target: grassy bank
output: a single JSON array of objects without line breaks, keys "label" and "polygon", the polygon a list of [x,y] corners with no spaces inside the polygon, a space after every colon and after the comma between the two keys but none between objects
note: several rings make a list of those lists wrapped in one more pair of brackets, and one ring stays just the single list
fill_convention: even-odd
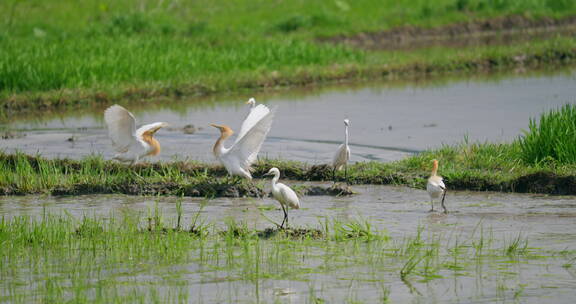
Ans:
[{"label": "grassy bank", "polygon": [[[238,179],[227,177],[224,169],[216,165],[178,162],[142,164],[132,167],[94,157],[87,158],[79,161],[58,159],[52,160],[32,156],[0,154],[0,193],[8,195],[42,193],[66,195],[97,193],[120,193],[136,195],[178,195],[208,197],[223,196],[227,197],[258,196],[264,195],[263,190],[268,181],[259,179],[273,166],[280,168],[283,178],[296,180],[290,183],[304,195],[339,195],[345,188],[332,189],[328,186],[318,188],[299,186],[297,181],[331,181],[332,173],[331,168],[325,165],[310,165],[299,162],[276,160],[263,160],[256,164],[253,176],[257,178],[253,184]],[[431,167],[431,161],[435,158],[440,161],[440,174],[444,176],[449,189],[462,190],[521,192],[556,194],[576,194],[576,165],[562,165],[552,160],[530,165],[521,161],[519,144],[486,144],[463,144],[456,146],[448,146],[390,163],[362,162],[351,165],[348,170],[349,182],[355,184],[401,185],[423,189]],[[344,173],[338,171],[337,180],[343,181]]]},{"label": "grassy bank", "polygon": [[[310,303],[322,303],[322,297],[333,298],[332,292],[344,288],[335,282],[345,280],[358,283],[380,292],[371,296],[387,304],[392,282],[404,283],[414,293],[420,294],[416,287],[429,282],[455,279],[469,276],[493,286],[502,278],[516,278],[523,272],[519,269],[534,263],[555,269],[568,269],[574,266],[574,252],[567,250],[560,251],[531,248],[529,240],[521,236],[496,235],[481,228],[470,233],[449,236],[426,232],[421,228],[402,238],[395,239],[364,221],[341,222],[327,219],[318,228],[281,231],[271,230],[259,231],[244,224],[231,221],[223,228],[208,224],[190,226],[184,222],[181,229],[174,229],[169,220],[156,213],[151,220],[127,213],[120,217],[102,218],[44,215],[40,219],[23,216],[0,221],[0,260],[0,278],[0,300],[15,303],[45,302],[102,303],[144,302],[151,303],[206,301],[237,302],[246,298],[270,301],[275,298],[265,292],[267,282],[310,282],[310,289],[300,300]],[[522,297],[523,284],[507,287],[500,282],[497,299],[505,299],[513,294],[515,299]],[[222,290],[236,289],[248,292],[219,294],[211,291],[215,288]],[[357,295],[348,292],[348,301],[358,303]],[[358,288],[351,284],[348,289],[353,292]],[[149,221],[155,222],[154,226],[146,227]]]},{"label": "grassy bank", "polygon": [[223,92],[356,79],[397,77],[461,71],[473,71],[520,66],[527,67],[548,64],[565,64],[576,60],[576,43],[575,38],[558,36],[550,39],[506,45],[466,48],[437,47],[402,51],[367,51],[343,46],[317,42],[315,38],[387,30],[405,26],[429,28],[466,21],[514,15],[529,19],[548,18],[554,20],[576,15],[576,6],[570,1],[498,1],[450,0],[385,2],[369,0],[351,3],[341,1],[311,4],[305,1],[291,1],[272,4],[268,1],[202,1],[186,4],[173,1],[41,1],[13,1],[0,2],[0,54],[0,107],[5,113],[99,103],[106,104],[120,100],[148,100],[163,96],[177,97]]}]

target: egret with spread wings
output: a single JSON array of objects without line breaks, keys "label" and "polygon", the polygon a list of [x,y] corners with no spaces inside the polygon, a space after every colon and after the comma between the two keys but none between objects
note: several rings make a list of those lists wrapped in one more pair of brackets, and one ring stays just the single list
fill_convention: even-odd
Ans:
[{"label": "egret with spread wings", "polygon": [[133,115],[123,107],[118,105],[113,105],[105,110],[104,115],[105,121],[107,125],[113,148],[117,153],[113,158],[120,161],[134,163],[138,162],[142,158],[148,156],[155,156],[159,154],[161,149],[160,144],[153,136],[160,128],[167,126],[167,123],[162,122],[158,122],[141,126],[140,128],[136,129],[136,121]]},{"label": "egret with spread wings", "polygon": [[218,128],[221,133],[213,148],[213,153],[226,169],[230,175],[234,175],[250,179],[252,179],[250,170],[252,165],[255,161],[263,143],[271,127],[274,113],[265,105],[260,104],[252,109],[242,124],[240,131],[233,145],[228,148],[224,147],[224,142],[233,134],[233,130],[229,127],[225,125],[210,124],[212,126]]}]

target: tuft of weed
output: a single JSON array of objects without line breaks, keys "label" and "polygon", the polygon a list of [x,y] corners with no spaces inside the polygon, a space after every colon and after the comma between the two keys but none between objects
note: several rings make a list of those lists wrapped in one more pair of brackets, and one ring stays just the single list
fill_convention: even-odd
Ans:
[{"label": "tuft of weed", "polygon": [[518,140],[521,150],[521,157],[526,163],[535,164],[543,162],[557,162],[561,164],[576,164],[576,143],[574,140],[576,137],[576,105],[572,104],[567,104],[559,109],[553,109],[540,115],[539,122],[535,119],[530,119],[529,128]]}]

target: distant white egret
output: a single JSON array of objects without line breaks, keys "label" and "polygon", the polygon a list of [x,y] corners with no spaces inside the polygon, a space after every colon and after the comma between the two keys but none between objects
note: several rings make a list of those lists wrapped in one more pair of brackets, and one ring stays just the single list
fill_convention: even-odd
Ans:
[{"label": "distant white egret", "polygon": [[280,172],[278,168],[273,167],[264,175],[273,175],[272,182],[271,181],[272,189],[272,195],[280,204],[284,213],[284,218],[279,228],[284,228],[284,222],[288,227],[288,207],[295,209],[299,209],[300,205],[299,199],[295,192],[291,188],[286,185],[282,183],[278,183],[280,176]]},{"label": "distant white egret", "polygon": [[347,164],[349,160],[350,156],[350,149],[348,144],[349,138],[349,134],[348,130],[350,123],[349,119],[344,119],[345,129],[345,138],[344,143],[339,146],[334,156],[332,164],[333,168],[333,181],[336,182],[335,175],[335,171],[340,170],[343,166],[345,170],[345,180],[348,184],[347,175]]},{"label": "distant white egret", "polygon": [[221,133],[213,148],[213,152],[215,156],[224,166],[230,175],[237,175],[251,180],[250,166],[256,161],[258,153],[271,127],[274,113],[269,110],[265,105],[260,104],[251,110],[242,125],[239,134],[234,143],[230,148],[225,148],[224,143],[233,133],[232,129],[225,125],[210,124],[212,126],[218,128]]},{"label": "distant white egret", "polygon": [[159,129],[168,125],[166,122],[158,122],[141,126],[139,129],[136,129],[136,122],[134,116],[130,112],[120,105],[113,105],[105,110],[104,114],[104,118],[108,128],[110,138],[111,138],[113,147],[117,153],[113,158],[120,161],[127,162],[136,163],[142,158],[148,156],[155,156],[159,154],[161,149],[160,144],[153,136]]},{"label": "distant white egret", "polygon": [[256,102],[254,98],[251,98],[245,103],[248,104],[251,106],[251,110],[252,109],[256,107]]},{"label": "distant white egret", "polygon": [[442,196],[441,204],[445,214],[448,212],[444,204],[445,197],[446,193],[446,189],[445,185],[441,176],[437,175],[438,167],[438,162],[435,158],[433,161],[433,167],[432,171],[427,183],[427,191],[430,197],[431,201],[431,212],[434,211],[434,199],[439,198],[441,194]]}]

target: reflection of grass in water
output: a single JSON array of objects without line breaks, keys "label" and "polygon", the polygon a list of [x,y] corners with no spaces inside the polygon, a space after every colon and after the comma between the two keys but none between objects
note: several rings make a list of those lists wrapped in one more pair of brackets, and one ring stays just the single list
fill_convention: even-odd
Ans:
[{"label": "reflection of grass in water", "polygon": [[[112,216],[108,220],[86,217],[78,220],[70,216],[45,215],[37,221],[25,216],[0,220],[0,260],[1,291],[0,300],[20,303],[70,300],[74,302],[98,301],[107,302],[134,300],[142,301],[175,299],[186,300],[189,281],[201,277],[204,282],[238,282],[252,286],[259,284],[264,280],[285,280],[306,281],[318,274],[327,277],[338,277],[350,281],[350,300],[359,300],[362,296],[354,291],[359,283],[380,290],[379,298],[390,299],[389,283],[401,280],[416,294],[423,294],[424,290],[419,290],[420,284],[451,277],[471,277],[480,273],[493,274],[495,278],[517,277],[518,267],[533,259],[548,263],[553,268],[559,256],[567,262],[557,266],[573,264],[576,254],[572,251],[539,251],[529,247],[528,240],[520,235],[505,239],[497,239],[480,226],[470,235],[443,236],[427,232],[420,226],[415,234],[401,239],[392,239],[365,220],[346,222],[325,219],[321,223],[321,233],[295,238],[291,233],[275,232],[266,237],[246,224],[230,219],[222,231],[214,225],[201,224],[197,217],[193,218],[192,231],[182,222],[180,230],[165,226],[167,222],[158,209],[152,206],[150,214],[145,217],[129,215],[119,218]],[[522,288],[510,288],[500,285],[499,297],[522,297]],[[149,285],[162,284],[144,293],[138,292],[139,287]],[[323,291],[308,294],[310,299],[323,298],[327,294]],[[488,285],[501,284],[487,276],[482,278]],[[38,282],[32,286],[20,282]],[[328,293],[332,285],[324,283]]]}]

